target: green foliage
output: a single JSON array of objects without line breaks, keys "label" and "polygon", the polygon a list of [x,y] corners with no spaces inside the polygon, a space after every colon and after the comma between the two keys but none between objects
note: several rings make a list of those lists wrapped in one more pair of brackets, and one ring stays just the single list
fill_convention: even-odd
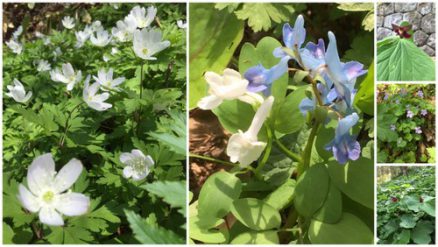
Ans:
[{"label": "green foliage", "polygon": [[[61,15],[46,11],[51,5],[36,3],[32,12],[26,5],[20,5],[25,11],[34,14],[41,11],[52,16],[44,23],[43,31],[52,42],[47,45],[24,25],[23,21],[24,31],[19,41],[23,44],[23,52],[17,56],[5,45],[3,51],[3,78],[4,92],[15,77],[22,82],[26,90],[34,92],[32,98],[25,104],[20,104],[4,94],[3,133],[3,226],[5,243],[24,244],[92,244],[185,243],[185,200],[186,126],[185,122],[186,52],[186,30],[177,28],[177,21],[185,18],[185,4],[117,4],[117,9],[113,4],[65,4]],[[73,192],[83,193],[91,199],[90,209],[85,215],[71,217],[63,216],[66,224],[62,227],[48,226],[40,223],[38,214],[26,212],[17,198],[19,182],[25,184],[28,167],[38,155],[52,153],[58,170],[72,158],[76,158],[82,162],[84,170],[72,188]],[[168,48],[156,54],[158,60],[145,62],[134,55],[131,42],[115,42],[103,47],[95,47],[89,40],[80,48],[75,47],[76,41],[75,31],[83,30],[85,26],[98,19],[107,31],[116,26],[116,22],[127,16],[132,8],[137,5],[146,8],[153,5],[157,8],[157,21],[153,21],[151,27],[162,31],[164,39],[169,40],[171,44]],[[82,96],[85,76],[97,76],[98,70],[114,68],[114,77],[125,77],[126,81],[120,85],[120,91],[110,91],[108,102],[113,105],[109,110],[99,112],[87,106]],[[146,155],[150,155],[155,162],[151,172],[146,179],[137,182],[123,177],[123,165],[120,160],[121,153],[129,152],[133,149],[139,149]],[[71,63],[74,69],[82,71],[83,79],[74,86],[73,91],[66,91],[65,85],[51,80],[49,71],[41,72],[37,70],[35,62],[40,59],[48,60],[53,70],[65,63]],[[77,17],[74,30],[62,28],[61,19],[68,15]],[[63,54],[53,54],[58,47]],[[112,48],[118,48],[118,53],[111,53]],[[140,82],[143,88],[140,98]],[[108,60],[103,60],[104,54]]]},{"label": "green foliage", "polygon": [[387,38],[377,43],[377,79],[380,81],[435,81],[435,62],[423,51],[414,44],[413,41],[396,36]]},{"label": "green foliage", "polygon": [[378,187],[377,219],[378,225],[377,231],[380,244],[435,244],[435,226],[435,167],[410,167],[407,173],[394,177],[390,181],[380,184]]},{"label": "green foliage", "polygon": [[[434,85],[425,85],[417,84],[415,85],[380,85],[378,88],[379,92],[377,110],[377,116],[378,162],[383,163],[433,163],[435,150],[435,106],[433,101],[435,92]],[[422,133],[417,133],[416,128],[420,128]],[[419,96],[419,91],[424,94],[423,98]],[[408,116],[409,111],[414,115],[412,117]]]},{"label": "green foliage", "polygon": [[374,15],[375,17],[374,10],[374,4],[372,3],[343,3],[338,6],[338,8],[347,11],[357,12],[361,12],[366,11],[366,14],[364,18],[363,17],[362,25],[365,31],[373,31],[374,27]]}]

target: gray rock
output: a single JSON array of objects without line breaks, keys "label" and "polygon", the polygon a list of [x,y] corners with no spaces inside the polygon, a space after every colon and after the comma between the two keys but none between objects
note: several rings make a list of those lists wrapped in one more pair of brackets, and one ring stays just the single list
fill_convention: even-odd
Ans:
[{"label": "gray rock", "polygon": [[420,30],[418,30],[414,33],[413,38],[414,42],[417,46],[421,46],[425,45],[428,39],[428,35],[424,32]]},{"label": "gray rock", "polygon": [[411,12],[403,14],[403,20],[406,21],[410,22],[412,25],[412,30],[416,31],[416,30],[420,29],[422,16],[416,11],[412,11],[414,12]]},{"label": "gray rock", "polygon": [[399,13],[394,13],[396,14],[392,14],[385,17],[384,22],[384,27],[391,29],[392,29],[392,24],[400,24],[401,20],[403,19],[403,15]]},{"label": "gray rock", "polygon": [[396,34],[389,29],[381,27],[380,26],[377,30],[377,40],[381,40],[389,36],[393,36]]},{"label": "gray rock", "polygon": [[427,54],[432,57],[436,56],[435,55],[435,50],[430,47],[426,45],[425,45],[420,48]]},{"label": "gray rock", "polygon": [[435,32],[435,19],[434,14],[428,14],[422,18],[421,25],[421,29],[427,33],[429,34]]},{"label": "gray rock", "polygon": [[427,14],[432,13],[433,5],[432,3],[419,3],[417,7],[417,11],[422,15],[426,15]]},{"label": "gray rock", "polygon": [[407,12],[416,10],[417,6],[417,3],[395,3],[394,8],[396,13],[397,12]]},{"label": "gray rock", "polygon": [[385,16],[394,13],[394,4],[392,3],[380,3],[377,9],[377,15],[381,16]]},{"label": "gray rock", "polygon": [[435,33],[434,33],[430,35],[427,41],[427,45],[432,48],[435,49]]},{"label": "gray rock", "polygon": [[384,22],[384,16],[377,16],[377,27],[382,27]]}]

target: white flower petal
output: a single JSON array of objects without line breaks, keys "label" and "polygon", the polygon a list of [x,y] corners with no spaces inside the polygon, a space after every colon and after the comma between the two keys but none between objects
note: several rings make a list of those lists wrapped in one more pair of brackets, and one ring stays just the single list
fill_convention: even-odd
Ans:
[{"label": "white flower petal", "polygon": [[127,164],[127,162],[134,158],[132,154],[130,153],[122,153],[120,156],[120,161],[125,164]]},{"label": "white flower petal", "polygon": [[34,212],[38,212],[40,208],[40,204],[38,200],[32,193],[27,190],[28,189],[21,184],[19,186],[19,193],[18,198],[22,204],[24,208],[25,208],[31,212],[36,213]]},{"label": "white flower petal", "polygon": [[63,226],[64,224],[64,222],[60,214],[54,209],[50,207],[42,207],[39,213],[39,218],[41,222],[48,225],[57,226]]},{"label": "white flower petal", "polygon": [[147,158],[146,157],[141,150],[135,149],[134,149],[131,151],[132,155],[133,155],[139,158],[143,159]]},{"label": "white flower petal", "polygon": [[80,161],[76,159],[72,159],[62,168],[56,176],[54,184],[54,188],[58,194],[66,190],[71,187],[81,174],[82,170],[83,167],[81,162]]},{"label": "white flower petal", "polygon": [[215,95],[210,95],[203,98],[198,102],[198,106],[200,109],[207,110],[213,109],[219,106],[223,101],[223,100]]},{"label": "white flower petal", "polygon": [[27,178],[28,186],[31,191],[34,195],[38,195],[53,182],[55,171],[55,164],[51,154],[48,153],[37,157],[34,159],[32,163],[28,169]]},{"label": "white flower petal", "polygon": [[147,155],[145,160],[148,167],[153,166],[155,163],[151,156],[149,155]]},{"label": "white flower petal", "polygon": [[56,206],[56,210],[57,210],[61,213],[68,216],[76,216],[84,214],[88,211],[90,203],[90,198],[80,193],[76,193],[72,192],[73,193],[68,193],[60,195],[59,200]]},{"label": "white flower petal", "polygon": [[139,181],[145,178],[146,178],[149,173],[149,169],[147,169],[147,170],[140,173],[141,172],[134,172],[132,176],[132,180],[135,181]]},{"label": "white flower petal", "polygon": [[129,178],[132,177],[134,172],[132,167],[130,166],[126,166],[123,170],[123,175],[125,178]]}]

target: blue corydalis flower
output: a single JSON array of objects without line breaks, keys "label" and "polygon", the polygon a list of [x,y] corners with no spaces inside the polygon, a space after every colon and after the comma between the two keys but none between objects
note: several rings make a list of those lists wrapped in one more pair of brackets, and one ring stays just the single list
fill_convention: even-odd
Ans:
[{"label": "blue corydalis flower", "polygon": [[417,96],[421,98],[424,98],[424,95],[422,90],[420,90],[417,92]]},{"label": "blue corydalis flower", "polygon": [[[283,27],[283,41],[286,47],[291,50],[294,56],[293,58],[298,61],[299,54],[299,50],[304,42],[305,41],[306,31],[304,27],[304,19],[302,15],[299,15],[296,20],[293,29],[287,22]],[[290,55],[293,55],[285,52],[283,47],[277,47],[273,52],[274,57],[286,57],[290,58]]]},{"label": "blue corydalis flower", "polygon": [[[305,98],[300,102],[299,109],[303,116],[306,116],[307,112],[315,110],[315,107],[317,103],[315,96],[313,99]],[[318,82],[317,87],[317,88],[319,92],[324,105],[328,104],[334,100],[334,98],[330,98],[330,90],[323,84]]]},{"label": "blue corydalis flower", "polygon": [[415,133],[417,134],[421,134],[422,132],[421,127],[415,127]]},{"label": "blue corydalis flower", "polygon": [[338,97],[346,101],[348,107],[351,107],[351,92],[354,88],[356,80],[356,78],[368,72],[367,70],[363,70],[363,66],[360,62],[352,61],[345,63],[341,63],[337,49],[336,37],[332,32],[328,32],[329,40],[329,44],[325,56],[326,70],[330,78],[334,84],[335,89]]},{"label": "blue corydalis flower", "polygon": [[359,116],[355,113],[351,113],[353,114],[347,116],[343,119],[339,120],[338,125],[335,131],[335,137],[330,143],[326,145],[325,150],[332,151],[335,159],[341,164],[345,164],[349,160],[356,160],[360,157],[361,149],[359,142],[354,139],[356,138],[350,135],[350,129],[358,122]]},{"label": "blue corydalis flower", "polygon": [[305,48],[301,50],[300,54],[302,63],[304,63],[302,65],[306,70],[310,70],[311,73],[317,73],[320,68],[325,64],[325,45],[323,39],[319,39],[317,44],[316,44],[312,42],[307,43]]},{"label": "blue corydalis flower", "polygon": [[422,112],[420,113],[422,116],[426,116],[428,112],[426,111],[428,110],[424,109],[420,111]]},{"label": "blue corydalis flower", "polygon": [[249,82],[248,87],[247,85],[247,90],[251,92],[262,92],[266,95],[270,95],[270,88],[273,82],[279,78],[288,71],[288,58],[284,56],[277,65],[274,66],[269,69],[267,69],[261,64],[254,66],[250,68],[245,72],[244,76]]}]

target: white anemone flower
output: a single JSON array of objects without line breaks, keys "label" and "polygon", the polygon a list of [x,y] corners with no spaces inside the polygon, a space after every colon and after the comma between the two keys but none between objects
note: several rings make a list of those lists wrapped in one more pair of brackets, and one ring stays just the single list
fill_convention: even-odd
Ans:
[{"label": "white anemone flower", "polygon": [[6,45],[11,49],[13,53],[17,54],[21,54],[23,48],[22,44],[21,44],[17,41],[13,39],[10,39],[12,40],[6,41]]},{"label": "white anemone flower", "polygon": [[113,69],[111,68],[107,71],[104,69],[100,69],[98,72],[98,76],[93,76],[95,82],[99,83],[102,87],[101,89],[104,91],[108,91],[110,89],[114,90],[118,90],[120,89],[116,87],[125,81],[124,77],[113,78]]},{"label": "white anemone flower", "polygon": [[101,85],[97,82],[90,85],[89,86],[90,76],[87,76],[84,87],[83,92],[83,98],[89,107],[98,111],[104,111],[112,107],[112,104],[111,104],[104,102],[104,101],[108,99],[110,95],[106,92],[101,94],[97,94],[98,91]]},{"label": "white anemone flower", "polygon": [[157,12],[157,10],[155,7],[151,6],[147,9],[147,13],[146,15],[146,10],[144,7],[136,6],[130,11],[130,14],[126,17],[135,21],[137,27],[141,29],[147,27],[151,24],[155,17]]},{"label": "white anemone flower", "polygon": [[53,51],[54,57],[55,55],[55,61],[56,59],[56,58],[61,56],[63,53],[60,47],[58,47]]},{"label": "white anemone flower", "polygon": [[[90,34],[93,32],[103,31],[104,29],[100,21],[94,21],[89,28]],[[87,24],[86,28],[86,30],[88,26]],[[85,32],[85,29],[84,30]]]},{"label": "white anemone flower", "polygon": [[213,72],[209,71],[205,73],[204,77],[209,85],[209,93],[210,95],[203,98],[198,102],[198,107],[205,110],[209,110],[213,109],[217,107],[225,100],[229,100],[238,99],[242,101],[246,102],[250,104],[254,104],[263,102],[263,97],[256,93],[248,92],[247,88],[249,81],[242,77],[240,73],[232,69],[224,69],[224,71],[222,76]]},{"label": "white anemone flower", "polygon": [[71,64],[67,63],[68,64],[62,64],[62,72],[58,67],[54,70],[50,71],[51,79],[56,82],[60,82],[66,84],[67,84],[67,90],[70,91],[72,90],[76,83],[82,80],[82,72],[80,71],[75,72]]},{"label": "white anemone flower", "polygon": [[122,153],[120,156],[120,161],[126,165],[123,171],[123,176],[126,178],[132,178],[135,182],[144,179],[149,173],[151,168],[154,164],[153,160],[150,155],[145,156],[141,151],[137,149],[133,149],[130,153]]},{"label": "white anemone flower", "polygon": [[226,151],[227,155],[230,157],[230,161],[234,163],[239,162],[242,167],[246,167],[259,158],[265,148],[266,144],[265,142],[260,142],[257,137],[259,132],[262,127],[264,122],[269,115],[274,101],[274,97],[270,96],[265,100],[257,111],[249,128],[246,132],[238,131],[238,133],[232,135],[229,140]]},{"label": "white anemone flower", "polygon": [[79,32],[75,32],[75,34],[77,41],[75,47],[78,48],[82,47],[84,44],[89,38],[91,34],[87,31],[77,31]]},{"label": "white anemone flower", "polygon": [[43,40],[43,44],[47,46],[47,45],[51,44],[51,42],[50,37],[49,37],[45,35],[40,32],[36,31],[35,34],[36,37],[41,39]]},{"label": "white anemone flower", "polygon": [[42,223],[54,226],[64,226],[64,221],[61,215],[72,216],[78,216],[84,214],[88,211],[90,204],[90,198],[80,193],[72,192],[68,190],[76,181],[80,175],[83,168],[81,162],[75,158],[71,160],[57,173],[55,170],[55,163],[50,153],[36,157],[28,168],[27,177],[27,183],[28,189],[24,185],[20,184],[18,198],[25,209],[33,213],[39,212],[39,218]]},{"label": "white anemone flower", "polygon": [[134,32],[133,49],[136,55],[141,58],[147,60],[156,60],[157,58],[152,56],[161,51],[170,46],[170,42],[168,40],[162,41],[162,35],[161,31],[157,30],[151,30],[144,29],[140,30],[137,30]]},{"label": "white anemone flower", "polygon": [[91,43],[96,46],[103,47],[109,44],[111,40],[111,35],[105,30],[98,30],[98,31],[91,35],[90,38]]},{"label": "white anemone flower", "polygon": [[185,23],[184,24],[183,20],[178,20],[177,22],[177,26],[182,29],[186,29],[187,27],[187,22]]},{"label": "white anemone flower", "polygon": [[19,38],[19,37],[23,32],[23,26],[21,25],[13,32],[12,36],[13,36],[15,40]]},{"label": "white anemone flower", "polygon": [[62,24],[65,28],[69,29],[73,29],[75,25],[75,19],[69,16],[67,16],[62,19]]},{"label": "white anemone flower", "polygon": [[133,37],[133,34],[136,29],[136,25],[135,21],[131,18],[125,18],[124,22],[120,20],[116,23],[117,26],[112,28],[112,34],[118,41],[123,42],[131,41]]},{"label": "white anemone flower", "polygon": [[46,60],[38,60],[37,63],[37,71],[42,72],[51,70],[51,66],[49,62]]},{"label": "white anemone flower", "polygon": [[31,98],[32,94],[32,92],[30,91],[26,94],[24,87],[20,81],[16,79],[13,80],[14,86],[10,85],[6,86],[9,91],[6,95],[12,98],[17,102],[21,103],[25,103]]},{"label": "white anemone flower", "polygon": [[115,47],[114,46],[111,50],[111,54],[114,55],[118,53],[119,51],[119,49]]}]

